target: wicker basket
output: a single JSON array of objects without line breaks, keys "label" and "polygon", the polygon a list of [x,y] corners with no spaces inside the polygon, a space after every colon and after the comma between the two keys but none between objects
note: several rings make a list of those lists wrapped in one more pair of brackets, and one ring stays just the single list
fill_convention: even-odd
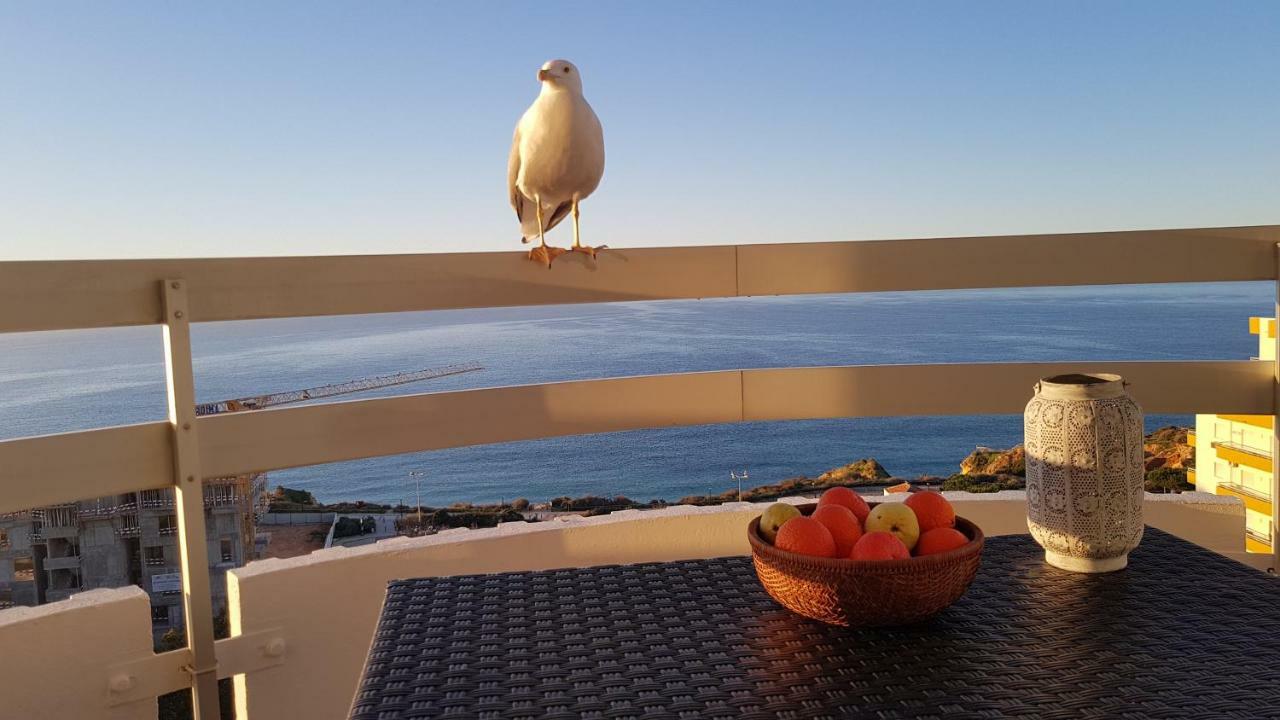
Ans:
[{"label": "wicker basket", "polygon": [[[751,521],[748,530],[755,568],[765,590],[781,605],[801,615],[835,625],[858,627],[905,625],[925,620],[937,614],[962,596],[977,572],[984,540],[983,532],[970,521],[957,516],[955,528],[970,538],[969,543],[951,551],[903,560],[861,561],[812,557],[777,549],[758,535],[759,517]],[[811,515],[817,504],[797,506],[804,515]]]}]

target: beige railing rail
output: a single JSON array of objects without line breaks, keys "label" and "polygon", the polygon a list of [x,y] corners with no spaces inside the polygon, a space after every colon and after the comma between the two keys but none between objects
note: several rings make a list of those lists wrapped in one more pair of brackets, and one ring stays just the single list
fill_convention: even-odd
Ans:
[{"label": "beige railing rail", "polygon": [[[188,331],[190,322],[563,303],[872,291],[1218,281],[1276,280],[1280,226],[854,242],[619,250],[602,254],[597,265],[572,257],[549,272],[515,253],[248,259],[0,262],[0,333],[153,324],[165,325],[170,421],[0,441],[0,513],[141,489],[173,487],[177,490],[190,647],[171,656],[187,666],[202,718],[216,717],[215,678],[253,670],[252,654],[231,640],[213,644],[199,480],[233,474],[475,444],[629,429],[742,421],[864,416],[1019,413],[1036,378],[1074,367],[1068,363],[995,363],[740,370],[584,381],[404,396],[195,418]],[[1122,373],[1148,412],[1277,414],[1277,364],[1249,361],[1087,363],[1090,369]]]}]

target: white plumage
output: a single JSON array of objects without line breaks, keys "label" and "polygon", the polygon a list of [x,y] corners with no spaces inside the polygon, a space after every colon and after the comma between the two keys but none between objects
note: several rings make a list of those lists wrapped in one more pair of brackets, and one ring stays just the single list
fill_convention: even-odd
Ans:
[{"label": "white plumage", "polygon": [[570,250],[588,254],[594,258],[598,249],[580,245],[577,205],[597,188],[604,172],[604,144],[601,124],[583,95],[581,78],[577,67],[565,60],[553,60],[544,64],[538,73],[542,91],[517,124],[509,157],[508,178],[510,201],[520,221],[523,243],[537,238],[540,245],[530,251],[530,258],[550,265],[553,258],[566,251],[545,245],[545,233],[571,213],[574,221],[574,245]]}]

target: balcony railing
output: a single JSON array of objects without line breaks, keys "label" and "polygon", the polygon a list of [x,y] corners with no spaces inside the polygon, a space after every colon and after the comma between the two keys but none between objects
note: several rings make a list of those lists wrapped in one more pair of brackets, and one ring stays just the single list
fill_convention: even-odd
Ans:
[{"label": "balcony railing", "polygon": [[1221,441],[1214,441],[1211,445],[1217,452],[1218,457],[1231,463],[1248,467],[1264,472],[1272,472],[1273,460],[1269,451],[1236,443]]},{"label": "balcony railing", "polygon": [[1246,528],[1246,536],[1260,543],[1270,546],[1271,542],[1271,535],[1248,528]]},{"label": "balcony railing", "polygon": [[[94,690],[66,716],[103,714],[101,687],[112,687],[106,705],[153,702],[156,693],[194,686],[199,717],[217,717],[215,677],[235,676],[238,709],[252,717],[286,716],[301,710],[280,700],[298,697],[324,670],[325,652],[308,652],[306,633],[288,637],[304,649],[286,651],[278,614],[254,615],[254,604],[306,588],[282,585],[252,566],[228,573],[232,637],[214,644],[201,485],[204,480],[329,462],[498,442],[625,430],[735,422],[878,416],[1020,413],[1032,383],[1041,376],[1080,370],[1081,363],[988,363],[734,370],[580,381],[379,398],[195,418],[189,332],[191,322],[546,304],[790,294],[1106,284],[1276,280],[1280,226],[912,240],[623,250],[602,256],[590,272],[568,260],[551,273],[515,253],[313,258],[35,262],[0,263],[0,332],[163,324],[170,402],[170,420],[0,442],[0,512],[146,489],[172,488],[178,497],[178,530],[185,538],[181,563],[187,603],[188,649],[157,655],[122,634],[134,621],[120,623],[119,653],[138,653],[136,673],[91,678]],[[1090,371],[1122,373],[1148,413],[1217,412],[1275,416],[1274,363],[1244,361],[1180,361],[1176,362],[1088,362]],[[346,647],[367,647],[380,586],[374,583],[350,589],[362,605],[348,621],[321,625]],[[355,685],[355,677],[316,690],[306,710],[340,718]],[[432,565],[434,572],[484,572],[505,560],[471,553],[464,561]],[[117,613],[115,604],[87,607],[78,617],[97,623]],[[646,537],[679,557],[679,533]],[[123,592],[99,596],[132,609],[138,596]],[[280,683],[283,662],[294,680],[273,696],[269,683]],[[425,548],[450,539],[444,535],[419,540]],[[624,558],[655,557],[648,547]],[[359,667],[346,656],[342,668]]]},{"label": "balcony railing", "polygon": [[1217,449],[1225,449],[1247,454],[1260,459],[1271,460],[1271,451],[1234,442],[1224,441],[1214,441],[1210,444]]}]

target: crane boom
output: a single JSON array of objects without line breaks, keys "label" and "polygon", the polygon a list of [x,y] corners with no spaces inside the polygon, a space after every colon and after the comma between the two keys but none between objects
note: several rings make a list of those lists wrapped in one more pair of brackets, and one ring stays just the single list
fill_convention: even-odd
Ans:
[{"label": "crane boom", "polygon": [[262,409],[273,406],[404,384],[482,370],[483,366],[473,363],[464,363],[390,375],[367,378],[312,388],[200,404],[196,406],[196,416],[202,416]]}]

